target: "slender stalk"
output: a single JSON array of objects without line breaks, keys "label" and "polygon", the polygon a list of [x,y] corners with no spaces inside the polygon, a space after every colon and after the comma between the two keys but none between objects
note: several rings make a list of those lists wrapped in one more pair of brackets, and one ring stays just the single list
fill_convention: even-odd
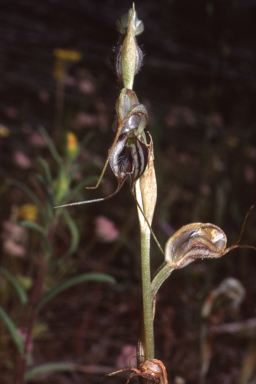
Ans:
[{"label": "slender stalk", "polygon": [[169,263],[164,262],[159,268],[156,272],[151,285],[151,293],[152,301],[159,289],[163,283],[170,275],[174,269]]},{"label": "slender stalk", "polygon": [[39,262],[40,272],[35,282],[34,288],[32,294],[30,298],[30,306],[29,310],[28,323],[26,329],[26,336],[24,348],[24,355],[20,358],[16,365],[14,381],[15,384],[24,384],[28,358],[30,346],[32,342],[33,338],[33,331],[37,317],[38,312],[36,308],[35,308],[41,297],[45,280],[47,268],[44,255],[40,253],[39,256]]},{"label": "slender stalk", "polygon": [[[153,319],[152,307],[151,290],[151,285],[150,262],[150,239],[151,233],[149,228],[144,218],[139,209],[138,208],[138,213],[140,225],[141,243],[141,261],[142,283],[143,312],[144,325],[145,355],[146,353],[145,359],[154,359],[154,342]],[[143,207],[142,200],[140,185],[139,181],[137,181],[135,187],[137,200],[141,207]]]},{"label": "slender stalk", "polygon": [[54,138],[55,142],[58,142],[61,125],[61,121],[63,114],[64,108],[65,88],[65,75],[64,75],[58,80],[57,84],[56,95],[56,112],[54,126],[52,136]]}]

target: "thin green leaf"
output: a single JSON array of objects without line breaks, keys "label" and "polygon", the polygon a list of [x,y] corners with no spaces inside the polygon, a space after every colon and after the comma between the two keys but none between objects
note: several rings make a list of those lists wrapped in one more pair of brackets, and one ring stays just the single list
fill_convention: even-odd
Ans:
[{"label": "thin green leaf", "polygon": [[53,217],[53,202],[52,197],[47,188],[47,186],[44,179],[41,175],[38,174],[35,176],[42,189],[44,194],[47,207],[48,214],[50,221]]},{"label": "thin green leaf", "polygon": [[79,241],[79,234],[78,229],[75,223],[71,217],[67,210],[63,210],[62,214],[70,230],[71,234],[71,241],[70,246],[66,253],[61,257],[61,261],[62,260],[74,253],[74,252],[77,248]]},{"label": "thin green leaf", "polygon": [[0,267],[0,274],[7,280],[12,284],[18,295],[21,303],[22,305],[26,304],[27,300],[27,295],[24,289],[18,280],[5,269],[6,268]]},{"label": "thin green leaf", "polygon": [[53,183],[52,178],[51,172],[48,164],[42,157],[38,157],[37,159],[39,163],[40,163],[44,170],[48,184],[50,185],[48,186],[52,186]]},{"label": "thin green leaf", "polygon": [[42,237],[46,240],[47,240],[46,233],[43,227],[42,227],[38,224],[32,221],[22,221],[21,223],[20,221],[20,226],[34,230],[39,233],[41,237]]},{"label": "thin green leaf", "polygon": [[97,281],[109,283],[115,283],[115,279],[112,277],[108,275],[101,273],[85,273],[78,276],[76,276],[61,284],[56,287],[46,294],[41,300],[37,306],[36,310],[38,310],[50,300],[58,294],[66,289],[83,282],[92,281]]},{"label": "thin green leaf", "polygon": [[41,205],[41,203],[40,201],[31,189],[24,184],[20,182],[13,180],[9,180],[8,183],[10,185],[12,185],[17,187],[23,190],[39,209],[40,209]]},{"label": "thin green leaf", "polygon": [[58,153],[53,142],[47,132],[43,127],[40,127],[39,130],[42,135],[44,138],[51,153],[54,158],[59,165],[63,164],[62,163],[62,159]]},{"label": "thin green leaf", "polygon": [[59,362],[61,363],[48,363],[37,366],[28,370],[25,376],[25,381],[29,380],[38,375],[48,373],[52,373],[60,371],[73,371],[77,368],[71,363],[63,363]]},{"label": "thin green leaf", "polygon": [[71,171],[69,171],[69,175],[70,181],[72,181],[74,177],[80,170],[80,166],[76,165],[73,165],[71,169]]},{"label": "thin green leaf", "polygon": [[84,148],[93,137],[94,135],[95,137],[95,132],[91,131],[92,132],[88,132],[85,136],[80,145],[82,149],[83,148]]},{"label": "thin green leaf", "polygon": [[23,227],[33,230],[37,232],[41,238],[45,247],[46,252],[50,254],[52,253],[51,246],[48,241],[46,233],[43,227],[36,223],[31,221],[23,221],[19,224]]},{"label": "thin green leaf", "polygon": [[24,343],[20,335],[19,334],[15,325],[13,322],[1,306],[0,307],[0,316],[5,324],[20,354],[22,355],[24,350]]},{"label": "thin green leaf", "polygon": [[88,177],[82,181],[73,188],[72,189],[71,193],[73,194],[71,195],[75,195],[77,193],[82,189],[80,188],[85,188],[87,185],[92,184],[96,181],[97,183],[98,177],[99,176],[90,176],[92,177]]}]

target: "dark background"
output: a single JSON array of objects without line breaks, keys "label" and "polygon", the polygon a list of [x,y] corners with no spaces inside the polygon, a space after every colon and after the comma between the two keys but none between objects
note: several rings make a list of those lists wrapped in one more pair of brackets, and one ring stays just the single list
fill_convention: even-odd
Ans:
[{"label": "dark background", "polygon": [[[138,97],[148,108],[150,119],[148,128],[153,137],[155,149],[155,161],[158,184],[158,201],[153,227],[162,245],[177,228],[194,221],[211,222],[220,226],[227,234],[229,245],[236,242],[246,213],[255,200],[256,132],[255,127],[256,77],[256,1],[167,0],[162,2],[152,1],[137,1],[136,8],[139,18],[144,21],[145,31],[137,38],[145,54],[144,65],[135,79],[134,88]],[[63,130],[73,129],[80,139],[89,131],[94,131],[94,136],[87,148],[91,157],[103,164],[113,138],[112,125],[115,102],[118,94],[117,83],[109,62],[109,55],[118,38],[114,22],[132,6],[130,1],[56,1],[13,1],[1,0],[0,20],[0,123],[10,130],[9,138],[1,138],[0,167],[2,187],[10,176],[22,181],[27,173],[13,163],[13,152],[19,149],[35,159],[36,155],[27,138],[42,125],[51,133],[55,116],[56,81],[53,76],[54,48],[75,49],[83,54],[82,61],[71,66],[68,73],[76,85],[66,84],[65,107],[62,119]],[[69,211],[76,217],[81,229],[81,239],[76,266],[77,270],[105,271],[118,279],[119,284],[115,289],[95,284],[89,293],[85,287],[78,287],[53,302],[49,307],[49,314],[43,314],[48,325],[48,335],[35,343],[35,363],[51,361],[74,361],[86,365],[101,365],[113,367],[123,345],[136,343],[140,301],[139,231],[134,203],[126,183],[116,198],[97,204]],[[193,384],[198,382],[200,310],[205,295],[225,277],[232,276],[241,280],[248,292],[240,314],[241,320],[255,316],[255,255],[253,251],[237,250],[223,260],[198,262],[178,272],[163,287],[159,296],[156,321],[156,356],[166,364],[171,380],[178,374]],[[248,343],[247,338],[235,338],[225,335],[221,340],[217,338],[208,382],[238,382],[239,373]],[[99,243],[83,257],[88,241],[92,237],[94,217],[103,215],[114,221],[123,238],[112,245]],[[99,103],[103,103],[106,119],[104,124],[91,124],[76,130],[74,122],[79,112],[97,115]],[[97,374],[88,377],[78,373],[74,375],[55,374],[47,383],[92,383],[102,381]],[[246,225],[242,243],[255,245],[256,216],[253,210]],[[13,204],[6,188],[1,187],[1,220],[7,219]],[[81,73],[94,84],[94,92],[90,95],[81,94],[76,87]],[[95,192],[97,198],[115,188],[115,181],[109,170],[105,177],[106,186]],[[152,264],[154,269],[163,261],[156,247],[152,244]],[[85,192],[84,198],[94,198],[94,192]],[[105,379],[123,383],[123,378]],[[100,171],[93,169],[89,172],[93,175]]]}]

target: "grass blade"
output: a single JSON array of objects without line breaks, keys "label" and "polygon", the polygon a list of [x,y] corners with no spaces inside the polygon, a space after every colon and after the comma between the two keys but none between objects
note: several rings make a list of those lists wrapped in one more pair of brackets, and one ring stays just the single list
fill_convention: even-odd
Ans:
[{"label": "grass blade", "polygon": [[95,132],[91,131],[92,132],[89,132],[85,135],[83,140],[82,141],[80,145],[81,145],[81,148],[85,148],[86,146],[89,142],[95,135]]},{"label": "grass blade", "polygon": [[39,310],[49,301],[58,294],[66,289],[83,282],[94,281],[104,282],[109,283],[115,283],[115,279],[110,276],[106,274],[100,273],[85,273],[78,276],[76,276],[61,284],[56,287],[46,294],[41,300],[38,304],[36,309]]},{"label": "grass blade", "polygon": [[62,159],[58,153],[55,147],[55,146],[52,141],[46,130],[42,127],[40,127],[39,130],[42,135],[44,138],[51,153],[53,157],[60,166],[62,165]]},{"label": "grass blade", "polygon": [[5,324],[20,354],[23,355],[24,347],[24,343],[20,335],[19,334],[15,325],[13,322],[1,306],[0,307],[0,316]]},{"label": "grass blade", "polygon": [[43,238],[47,241],[46,233],[43,227],[42,227],[38,224],[34,222],[30,221],[22,221],[21,223],[20,221],[20,226],[30,229],[34,230]]},{"label": "grass blade", "polygon": [[27,295],[24,289],[17,279],[12,275],[4,268],[0,267],[0,274],[7,280],[12,284],[18,295],[21,303],[23,305],[25,305],[28,299],[27,300]]},{"label": "grass blade", "polygon": [[41,175],[37,174],[36,173],[35,177],[38,182],[40,185],[44,194],[45,199],[47,207],[48,214],[50,221],[53,217],[53,202],[51,194],[48,191],[47,186],[44,179]]},{"label": "grass blade", "polygon": [[70,363],[63,363],[59,362],[61,363],[48,363],[40,365],[37,366],[28,370],[25,376],[26,381],[27,381],[38,375],[42,374],[51,373],[62,371],[71,371],[75,370],[75,368],[74,364]]},{"label": "grass blade", "polygon": [[22,221],[20,224],[20,226],[33,230],[37,232],[41,238],[46,251],[51,255],[52,253],[51,245],[50,245],[45,231],[43,227],[36,223],[31,221]]},{"label": "grass blade", "polygon": [[38,157],[37,159],[39,163],[40,163],[44,170],[48,184],[50,185],[48,186],[52,186],[53,182],[52,181],[52,177],[50,169],[48,164],[42,157]]},{"label": "grass blade", "polygon": [[9,180],[7,184],[15,186],[23,190],[27,195],[40,210],[41,204],[41,202],[40,201],[31,189],[24,184],[20,182],[13,180]]},{"label": "grass blade", "polygon": [[71,234],[71,243],[69,248],[65,254],[61,257],[61,262],[66,258],[72,254],[77,248],[79,241],[79,234],[78,229],[75,223],[71,217],[67,210],[63,210],[62,214],[70,230]]},{"label": "grass blade", "polygon": [[92,184],[96,181],[98,180],[98,176],[93,176],[89,177],[82,181],[80,183],[73,187],[72,192],[71,190],[72,195],[76,195],[80,190],[80,189],[84,187],[84,189],[87,185]]}]

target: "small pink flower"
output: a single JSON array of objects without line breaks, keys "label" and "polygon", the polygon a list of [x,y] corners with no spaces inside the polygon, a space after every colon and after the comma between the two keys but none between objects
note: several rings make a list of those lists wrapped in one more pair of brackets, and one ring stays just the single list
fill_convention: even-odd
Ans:
[{"label": "small pink flower", "polygon": [[255,176],[255,171],[253,167],[249,165],[247,165],[246,167],[245,165],[244,171],[244,175],[245,179],[248,183],[253,184],[255,182],[256,174]]},{"label": "small pink flower", "polygon": [[2,238],[10,238],[10,237],[15,241],[21,241],[25,238],[26,234],[26,229],[17,224],[13,223],[10,221],[4,221],[3,224],[3,229]]},{"label": "small pink flower", "polygon": [[256,158],[256,147],[249,147],[247,150],[247,156],[252,159],[255,160]]},{"label": "small pink flower", "polygon": [[26,239],[26,229],[10,221],[4,221],[3,224],[3,230],[1,236],[1,237],[3,241],[3,248],[4,252],[10,256],[15,257],[24,257],[26,253],[25,246],[24,248],[24,243]]},{"label": "small pink flower", "polygon": [[104,242],[110,242],[114,241],[118,237],[120,233],[115,226],[114,223],[107,218],[103,216],[98,216],[95,220],[95,231],[100,240]]},{"label": "small pink flower", "polygon": [[8,105],[5,109],[6,116],[11,119],[16,119],[18,116],[18,111],[15,107],[9,106]]},{"label": "small pink flower", "polygon": [[42,148],[46,147],[46,143],[45,140],[42,135],[38,132],[33,132],[30,136],[28,140],[29,142],[33,147]]},{"label": "small pink flower", "polygon": [[223,119],[223,118],[219,113],[215,112],[216,113],[213,113],[211,117],[212,121],[213,124],[218,127],[223,127],[224,122]]},{"label": "small pink flower", "polygon": [[[27,337],[27,333],[22,330],[19,328],[17,331],[22,340],[25,342]],[[28,345],[28,351],[31,352],[33,347],[33,344],[32,337]]]},{"label": "small pink flower", "polygon": [[89,113],[81,112],[79,112],[76,117],[73,123],[73,124],[74,129],[80,129],[84,127],[89,127],[94,126],[98,124],[98,119],[97,115]]},{"label": "small pink flower", "polygon": [[183,106],[176,105],[172,105],[170,109],[169,114],[166,116],[165,121],[166,125],[170,127],[173,127],[179,124],[185,124],[190,126],[194,126],[196,123],[196,118],[193,112],[190,108]]},{"label": "small pink flower", "polygon": [[211,187],[207,184],[202,184],[200,188],[201,192],[204,196],[210,196],[212,191]]},{"label": "small pink flower", "polygon": [[46,90],[40,90],[38,93],[39,98],[42,103],[47,103],[49,101],[50,97],[49,91],[48,93]]},{"label": "small pink flower", "polygon": [[75,77],[68,75],[66,75],[65,78],[65,85],[72,87],[74,87],[76,83],[76,81]]},{"label": "small pink flower", "polygon": [[24,153],[20,151],[15,151],[13,154],[13,160],[15,164],[16,165],[20,168],[25,170],[30,168],[32,164],[31,161],[28,156]]},{"label": "small pink flower", "polygon": [[95,91],[95,87],[92,81],[88,79],[83,79],[78,83],[78,87],[80,92],[86,94],[91,94]]},{"label": "small pink flower", "polygon": [[24,246],[20,244],[17,244],[14,240],[10,239],[8,239],[3,242],[3,249],[9,256],[18,257],[24,257],[26,252]]},{"label": "small pink flower", "polygon": [[136,357],[136,347],[137,346],[128,344],[123,346],[120,354],[116,359],[116,367],[119,369],[125,368],[129,366],[132,358]]}]

